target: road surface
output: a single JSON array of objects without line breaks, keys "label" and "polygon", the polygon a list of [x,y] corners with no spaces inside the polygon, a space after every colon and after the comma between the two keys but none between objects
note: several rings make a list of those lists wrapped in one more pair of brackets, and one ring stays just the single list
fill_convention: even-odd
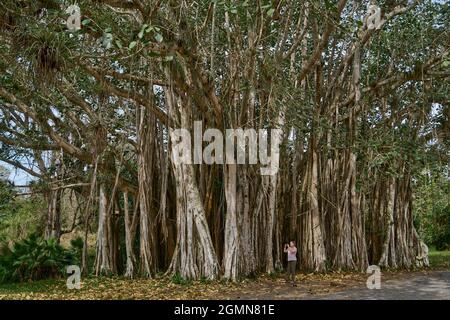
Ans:
[{"label": "road surface", "polygon": [[431,300],[450,300],[450,270],[443,270],[439,271],[433,271],[405,273],[400,274],[390,273],[383,273],[381,277],[381,289],[368,289],[366,285],[367,275],[362,274],[354,279],[344,279],[338,282],[333,281],[300,279],[297,283],[297,287],[293,287],[284,281],[269,282],[256,284],[240,290],[240,292],[230,294],[228,298],[233,299],[266,300],[264,299],[301,300],[321,300],[325,299],[348,300],[372,300],[376,299],[385,300],[399,300],[408,299],[420,300],[424,299]]},{"label": "road surface", "polygon": [[414,275],[410,278],[398,280],[388,280],[384,284],[382,280],[380,289],[373,289],[371,290],[366,287],[351,288],[343,291],[325,295],[319,299],[330,299],[347,300],[351,299],[368,300],[426,300],[450,300],[450,271],[444,271],[440,272],[435,272],[423,276]]}]

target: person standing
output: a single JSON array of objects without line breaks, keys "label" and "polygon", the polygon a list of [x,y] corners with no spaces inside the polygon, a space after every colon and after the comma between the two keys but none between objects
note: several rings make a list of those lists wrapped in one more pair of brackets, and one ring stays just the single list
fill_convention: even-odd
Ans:
[{"label": "person standing", "polygon": [[288,263],[287,267],[288,281],[291,281],[292,286],[296,286],[295,280],[296,270],[296,265],[297,259],[296,255],[297,253],[297,249],[294,241],[290,241],[290,243],[289,244],[285,244],[284,251],[287,255]]}]

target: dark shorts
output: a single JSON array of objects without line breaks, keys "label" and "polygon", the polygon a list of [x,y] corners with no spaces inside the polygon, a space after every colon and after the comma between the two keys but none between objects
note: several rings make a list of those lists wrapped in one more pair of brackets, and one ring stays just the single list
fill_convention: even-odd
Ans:
[{"label": "dark shorts", "polygon": [[296,271],[296,262],[298,261],[288,261],[287,269],[287,273],[290,275],[295,275]]}]

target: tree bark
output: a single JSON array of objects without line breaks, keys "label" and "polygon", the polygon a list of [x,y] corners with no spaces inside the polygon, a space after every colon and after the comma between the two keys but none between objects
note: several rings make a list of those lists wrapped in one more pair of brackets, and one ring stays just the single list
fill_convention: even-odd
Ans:
[{"label": "tree bark", "polygon": [[114,262],[115,260],[111,253],[112,253],[113,240],[112,237],[111,213],[108,209],[108,199],[106,193],[105,187],[102,183],[99,188],[99,214],[97,238],[96,252],[95,267],[95,275],[106,274],[115,274],[117,271],[117,267]]}]

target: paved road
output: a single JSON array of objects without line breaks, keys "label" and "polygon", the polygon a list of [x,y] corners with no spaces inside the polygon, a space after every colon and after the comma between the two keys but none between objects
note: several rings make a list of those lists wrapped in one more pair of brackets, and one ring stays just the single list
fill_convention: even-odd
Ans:
[{"label": "paved road", "polygon": [[381,282],[381,289],[373,289],[371,290],[364,287],[351,288],[343,291],[314,298],[325,299],[330,299],[347,300],[351,299],[368,300],[401,300],[405,299],[420,300],[450,300],[450,271],[431,272],[429,275],[414,275],[410,278],[399,280],[388,280],[384,282]]}]

